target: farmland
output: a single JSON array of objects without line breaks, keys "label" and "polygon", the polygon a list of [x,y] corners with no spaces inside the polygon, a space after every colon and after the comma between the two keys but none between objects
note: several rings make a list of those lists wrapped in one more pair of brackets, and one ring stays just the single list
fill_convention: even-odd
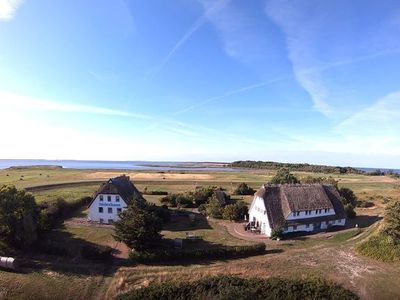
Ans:
[{"label": "farmland", "polygon": [[[87,212],[84,208],[51,233],[49,238],[62,244],[71,253],[67,260],[56,256],[35,256],[33,262],[25,268],[25,272],[19,273],[0,271],[0,298],[28,298],[69,299],[98,299],[111,298],[122,292],[154,283],[158,283],[171,279],[199,279],[209,275],[228,274],[241,276],[266,278],[271,277],[302,278],[306,276],[317,276],[336,282],[355,292],[363,299],[392,299],[400,296],[400,264],[379,262],[359,255],[354,251],[354,246],[367,238],[377,230],[386,203],[392,199],[400,199],[400,181],[386,176],[368,176],[357,174],[344,175],[294,172],[299,178],[310,176],[332,176],[339,181],[339,186],[348,187],[354,190],[359,199],[371,201],[375,204],[370,208],[357,208],[358,219],[353,224],[360,224],[359,229],[350,229],[336,233],[319,234],[280,242],[264,240],[267,244],[267,254],[241,259],[190,264],[160,265],[130,265],[120,266],[121,261],[108,263],[93,263],[76,258],[79,248],[87,244],[95,244],[111,246],[121,252],[117,257],[126,258],[126,250],[112,239],[112,226],[87,226],[84,222]],[[168,171],[163,172],[99,170],[83,170],[48,168],[22,168],[13,170],[0,170],[0,184],[12,184],[30,191],[38,202],[51,201],[61,197],[68,201],[92,195],[102,181],[122,173],[129,175],[139,190],[164,191],[171,193],[185,192],[199,186],[213,185],[222,187],[230,194],[239,182],[247,182],[252,188],[257,189],[274,175],[275,171],[261,170],[234,172]],[[168,238],[183,237],[188,230],[202,236],[209,244],[218,243],[226,245],[244,245],[259,241],[242,239],[228,230],[231,225],[228,221],[214,220],[202,220],[191,226],[184,221],[170,224],[164,228],[163,234]],[[152,195],[144,195],[148,201],[158,204],[162,196]],[[233,198],[251,202],[252,196],[233,196]]]}]

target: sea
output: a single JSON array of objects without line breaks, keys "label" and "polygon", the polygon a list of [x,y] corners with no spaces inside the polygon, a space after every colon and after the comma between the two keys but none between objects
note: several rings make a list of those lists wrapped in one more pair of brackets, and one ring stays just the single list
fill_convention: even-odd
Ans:
[{"label": "sea", "polygon": [[[242,171],[241,169],[224,167],[224,163],[202,162],[184,162],[162,161],[106,161],[84,160],[47,160],[25,159],[0,159],[0,169],[5,169],[10,167],[27,166],[61,166],[62,168],[83,169],[93,169],[138,170],[148,170],[159,171],[178,170],[183,171],[187,170],[206,171],[215,171],[238,172]],[[374,170],[388,171],[390,170],[396,173],[400,174],[400,169],[377,168],[359,167],[355,168],[367,172],[376,171]]]},{"label": "sea", "polygon": [[0,159],[0,169],[4,169],[12,167],[33,166],[59,166],[63,168],[80,169],[106,169],[113,170],[111,169],[120,170],[153,170],[158,171],[179,170],[183,171],[185,170],[208,171],[220,171],[235,172],[240,170],[223,166],[223,163],[199,162],[171,162],[165,161],[105,161],[83,160],[51,160],[19,159]]}]

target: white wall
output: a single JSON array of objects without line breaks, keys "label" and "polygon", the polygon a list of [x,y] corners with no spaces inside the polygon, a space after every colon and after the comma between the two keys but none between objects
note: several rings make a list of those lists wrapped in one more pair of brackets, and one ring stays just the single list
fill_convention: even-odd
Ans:
[{"label": "white wall", "polygon": [[[124,201],[121,196],[113,194],[98,194],[89,209],[88,220],[98,222],[102,219],[103,223],[109,223],[109,220],[118,221],[118,209],[119,207],[122,211],[128,206]],[[103,207],[103,211],[101,214],[99,211],[99,207]],[[112,208],[112,213],[108,213],[108,208]],[[100,196],[103,196],[103,201],[100,201]],[[111,196],[111,201],[108,201],[108,196]],[[119,196],[119,203],[117,200],[117,196]]]},{"label": "white wall", "polygon": [[330,209],[326,212],[325,213],[325,209],[322,209],[320,213],[317,213],[317,210],[311,210],[307,215],[305,211],[299,211],[299,215],[297,217],[297,213],[295,216],[295,213],[291,213],[285,218],[288,220],[304,219],[309,218],[325,216],[330,215],[334,215],[335,213],[334,209]]},{"label": "white wall", "polygon": [[257,196],[255,196],[251,205],[249,212],[249,221],[251,222],[255,220],[257,222],[258,220],[261,231],[261,233],[266,235],[269,236],[271,235],[271,229],[268,221],[268,217],[266,211],[263,199]]}]

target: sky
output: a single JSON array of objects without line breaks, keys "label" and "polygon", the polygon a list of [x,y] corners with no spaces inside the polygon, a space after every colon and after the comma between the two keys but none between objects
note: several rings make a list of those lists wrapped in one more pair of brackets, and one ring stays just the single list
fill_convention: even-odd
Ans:
[{"label": "sky", "polygon": [[400,1],[331,0],[319,1],[258,0],[250,1],[228,0],[125,0],[40,0],[0,0],[0,158],[183,161],[229,161],[246,159],[366,167],[400,168]]}]

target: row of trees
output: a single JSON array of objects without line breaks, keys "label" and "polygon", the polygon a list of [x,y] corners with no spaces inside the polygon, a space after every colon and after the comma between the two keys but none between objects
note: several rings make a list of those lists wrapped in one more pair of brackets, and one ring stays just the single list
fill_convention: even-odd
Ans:
[{"label": "row of trees", "polygon": [[284,163],[264,161],[254,161],[248,160],[246,161],[236,161],[228,165],[228,167],[244,168],[259,169],[264,169],[277,170],[283,168],[287,168],[296,171],[312,172],[321,173],[335,173],[339,174],[352,173],[359,174],[363,173],[363,171],[350,167],[329,166],[323,165],[317,165],[302,163]]}]

